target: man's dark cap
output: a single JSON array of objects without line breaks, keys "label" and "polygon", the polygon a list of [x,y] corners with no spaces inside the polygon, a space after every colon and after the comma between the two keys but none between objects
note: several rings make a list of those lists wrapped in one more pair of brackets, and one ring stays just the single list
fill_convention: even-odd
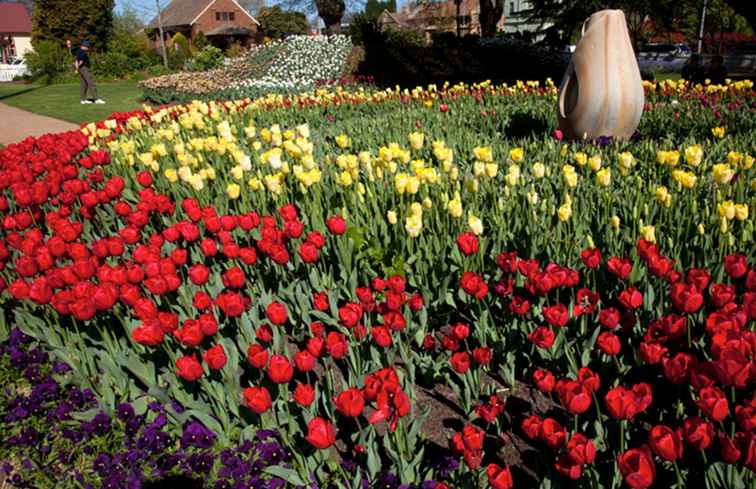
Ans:
[{"label": "man's dark cap", "polygon": [[92,45],[92,44],[90,41],[86,40],[83,41],[82,41],[81,45],[85,47],[91,47]]}]

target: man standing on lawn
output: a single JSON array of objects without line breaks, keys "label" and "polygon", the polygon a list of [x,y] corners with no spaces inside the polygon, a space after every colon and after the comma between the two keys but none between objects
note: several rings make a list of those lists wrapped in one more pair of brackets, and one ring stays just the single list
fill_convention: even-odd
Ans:
[{"label": "man standing on lawn", "polygon": [[[90,69],[91,66],[88,52],[91,46],[90,42],[85,40],[81,43],[81,47],[75,52],[75,68],[80,77],[80,94],[81,104],[104,104],[105,102],[97,96],[96,84]],[[87,92],[89,92],[91,98],[87,99]]]}]

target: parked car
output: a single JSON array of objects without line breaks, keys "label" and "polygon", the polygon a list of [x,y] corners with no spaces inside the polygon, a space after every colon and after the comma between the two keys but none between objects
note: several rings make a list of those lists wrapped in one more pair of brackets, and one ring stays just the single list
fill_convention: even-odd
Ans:
[{"label": "parked car", "polygon": [[643,47],[638,54],[638,60],[639,66],[642,71],[651,71],[680,72],[692,53],[690,47],[685,44],[659,43],[652,43]]}]

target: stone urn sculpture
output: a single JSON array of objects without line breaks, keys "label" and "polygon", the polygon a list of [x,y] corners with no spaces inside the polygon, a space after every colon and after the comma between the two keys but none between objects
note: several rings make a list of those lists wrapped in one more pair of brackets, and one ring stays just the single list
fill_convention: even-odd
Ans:
[{"label": "stone urn sculpture", "polygon": [[644,104],[644,93],[638,64],[630,39],[624,14],[621,10],[603,10],[593,14],[583,25],[582,36],[573,54],[559,89],[558,102],[558,115],[559,127],[567,138],[593,139],[603,136],[609,136],[619,139],[626,139],[632,136],[639,123]]}]

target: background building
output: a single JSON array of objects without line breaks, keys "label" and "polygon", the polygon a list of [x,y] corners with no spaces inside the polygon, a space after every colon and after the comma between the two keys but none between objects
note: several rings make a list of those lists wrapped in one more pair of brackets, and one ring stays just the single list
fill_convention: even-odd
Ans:
[{"label": "background building", "polygon": [[24,5],[17,3],[0,3],[0,62],[4,63],[8,63],[11,58],[22,58],[28,52],[32,51],[31,39],[32,23],[28,12]]}]

